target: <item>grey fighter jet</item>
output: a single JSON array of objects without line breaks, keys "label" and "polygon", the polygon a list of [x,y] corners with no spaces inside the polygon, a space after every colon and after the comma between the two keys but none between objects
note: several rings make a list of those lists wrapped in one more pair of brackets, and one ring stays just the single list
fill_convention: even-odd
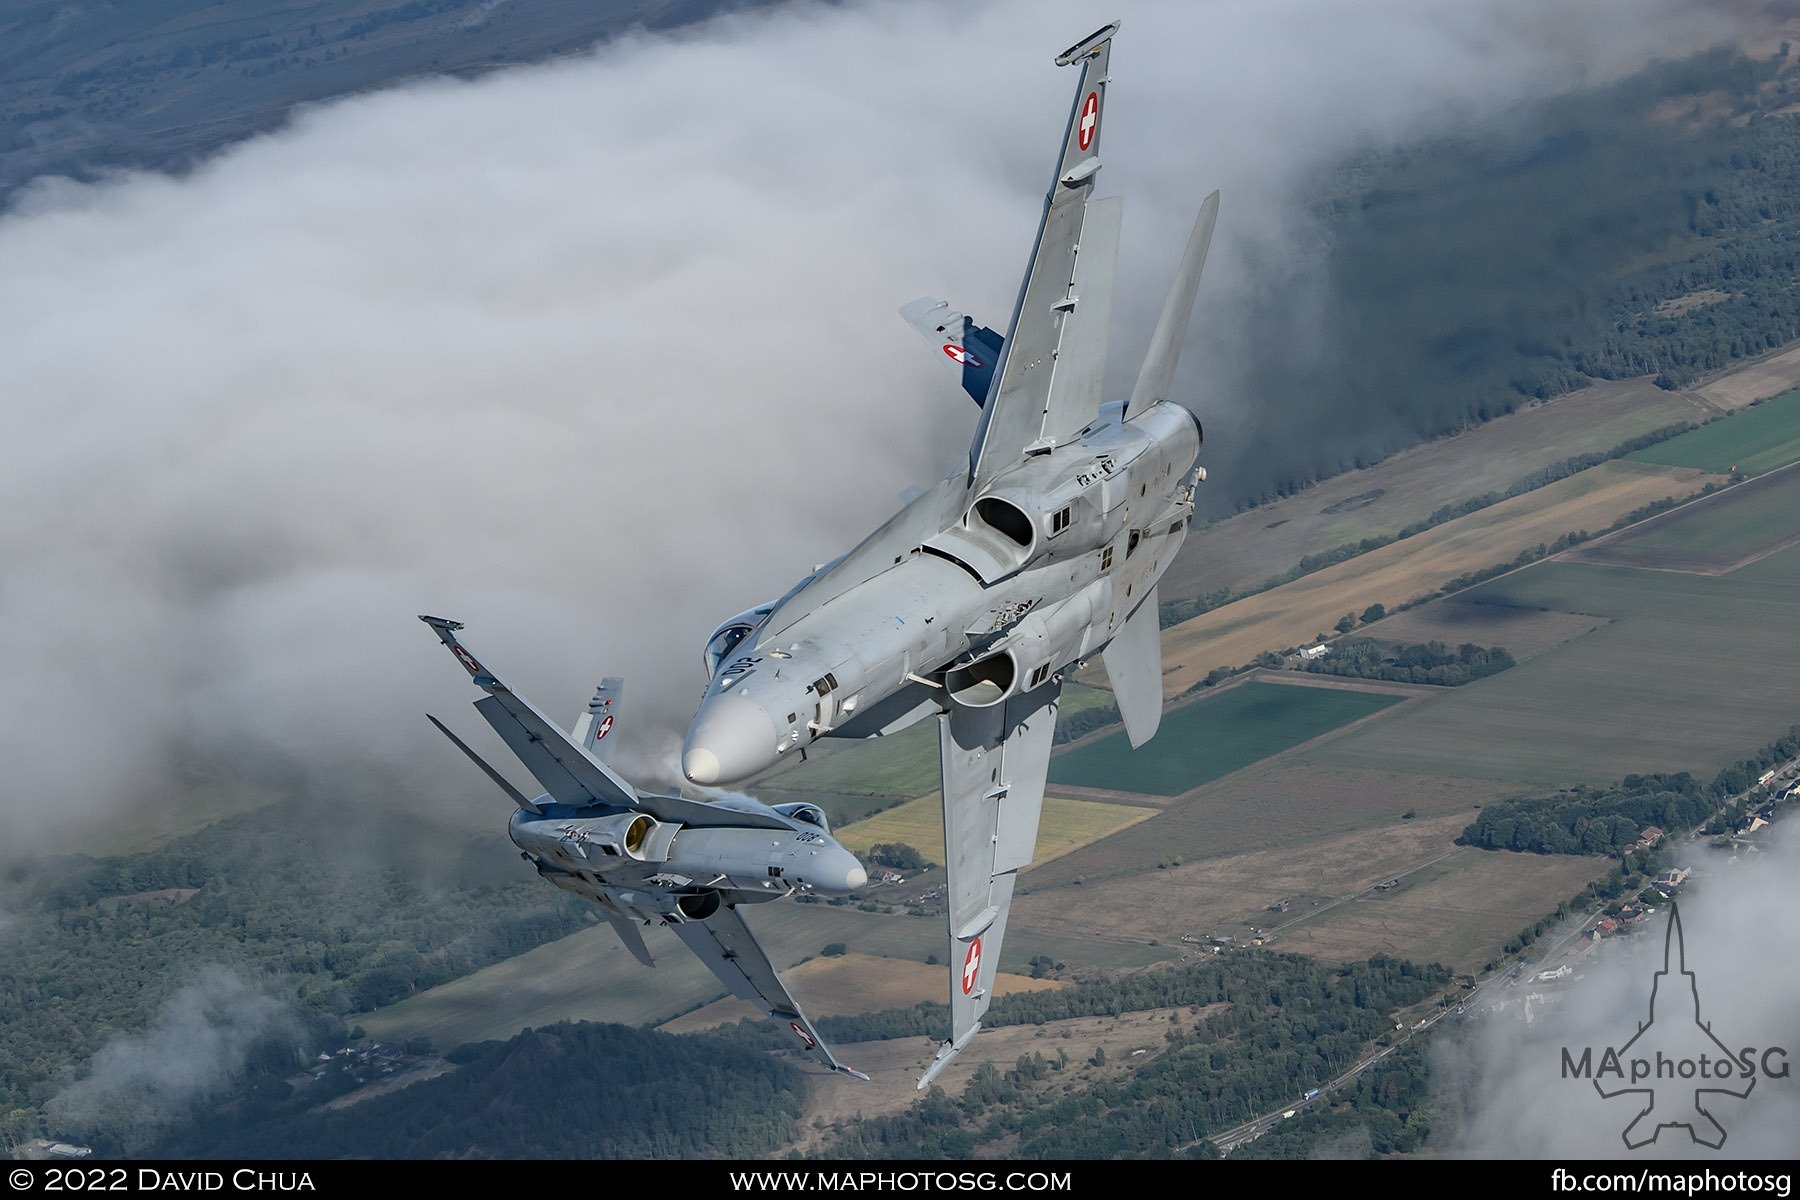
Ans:
[{"label": "grey fighter jet", "polygon": [[621,681],[605,679],[570,737],[486,669],[455,636],[461,623],[421,615],[486,695],[475,706],[547,792],[529,799],[436,718],[428,719],[516,803],[508,834],[544,879],[599,906],[628,950],[647,967],[655,964],[637,924],[663,923],[691,948],[736,997],[760,1003],[774,1019],[787,1022],[811,1056],[832,1070],[867,1079],[839,1062],[786,989],[737,908],[809,891],[841,895],[865,885],[868,876],[856,857],[832,837],[823,812],[808,803],[767,806],[743,796],[708,802],[639,791],[619,776],[595,752],[612,729]]},{"label": "grey fighter jet", "polygon": [[938,718],[948,875],[952,1032],[918,1086],[924,1087],[974,1035],[989,1003],[1016,873],[1032,862],[1060,691],[1066,673],[1100,653],[1133,746],[1153,736],[1163,711],[1157,581],[1182,543],[1192,511],[1202,433],[1196,417],[1167,397],[1217,213],[1217,192],[1203,202],[1134,389],[1126,401],[1107,397],[1104,371],[1121,209],[1118,198],[1095,198],[1115,22],[1058,57],[1081,72],[1037,238],[1009,330],[1004,337],[933,299],[918,300],[901,310],[955,369],[982,412],[965,465],[911,502],[852,551],[808,575],[784,596],[722,623],[705,646],[710,683],[686,736],[682,770],[698,784],[746,779],[823,737],[863,738],[891,733],[929,715]]}]

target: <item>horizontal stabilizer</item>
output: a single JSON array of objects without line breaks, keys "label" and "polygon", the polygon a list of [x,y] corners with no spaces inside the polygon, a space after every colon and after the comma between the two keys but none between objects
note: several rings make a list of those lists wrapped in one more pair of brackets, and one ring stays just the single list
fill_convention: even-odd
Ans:
[{"label": "horizontal stabilizer", "polygon": [[476,708],[556,802],[576,808],[597,805],[629,807],[638,803],[637,791],[570,739],[560,728],[524,700],[495,680],[488,696],[474,703]]},{"label": "horizontal stabilizer", "polygon": [[945,302],[924,296],[902,307],[899,312],[927,341],[940,348],[945,359],[958,373],[963,388],[979,406],[985,404],[995,367],[1000,358],[1004,342],[1003,336],[993,329],[976,325],[972,318],[954,310]]},{"label": "horizontal stabilizer", "polygon": [[1203,202],[1180,265],[1152,338],[1150,347],[1128,405],[1128,413],[1141,412],[1158,402],[1168,398],[1217,216],[1219,195],[1216,190]]},{"label": "horizontal stabilizer", "polygon": [[490,694],[474,704],[502,739],[556,802],[580,808],[593,805],[630,806],[639,800],[635,789],[604,764],[596,759],[522,697],[514,693],[461,644],[455,633],[464,627],[459,622],[421,615],[420,619],[430,626],[469,674],[476,685]]}]

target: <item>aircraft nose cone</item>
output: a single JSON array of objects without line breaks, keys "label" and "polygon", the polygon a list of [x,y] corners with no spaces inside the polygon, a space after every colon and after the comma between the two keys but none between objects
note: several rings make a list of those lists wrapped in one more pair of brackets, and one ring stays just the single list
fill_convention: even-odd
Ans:
[{"label": "aircraft nose cone", "polygon": [[692,783],[708,786],[744,779],[776,761],[777,730],[769,715],[749,698],[731,692],[707,699],[686,737],[682,762],[683,772]]},{"label": "aircraft nose cone", "polygon": [[866,885],[868,881],[867,871],[851,852],[839,845],[819,853],[816,862],[808,869],[808,880],[816,890],[825,892],[846,893],[854,891]]}]

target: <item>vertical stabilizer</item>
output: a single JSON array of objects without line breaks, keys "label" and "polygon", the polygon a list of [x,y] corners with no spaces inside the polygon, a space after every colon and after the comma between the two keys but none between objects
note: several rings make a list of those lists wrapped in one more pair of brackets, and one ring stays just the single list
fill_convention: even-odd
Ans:
[{"label": "vertical stabilizer", "polygon": [[1157,732],[1162,714],[1162,670],[1160,642],[1158,591],[1153,584],[1143,600],[1103,650],[1102,657],[1128,737],[1133,748],[1141,746]]},{"label": "vertical stabilizer", "polygon": [[584,713],[578,718],[574,728],[575,742],[603,762],[609,762],[612,745],[608,738],[617,717],[623,682],[622,677],[605,677],[599,684]]},{"label": "vertical stabilizer", "polygon": [[1128,414],[1138,412],[1168,398],[1217,216],[1219,193],[1215,190],[1203,203],[1157,326],[1127,409]]}]

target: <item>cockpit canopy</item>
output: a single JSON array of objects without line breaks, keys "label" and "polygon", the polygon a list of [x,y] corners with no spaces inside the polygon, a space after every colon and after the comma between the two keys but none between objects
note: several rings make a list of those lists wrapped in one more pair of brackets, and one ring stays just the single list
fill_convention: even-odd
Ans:
[{"label": "cockpit canopy", "polygon": [[791,818],[814,826],[829,834],[830,828],[825,813],[816,805],[804,802],[773,805],[775,811]]},{"label": "cockpit canopy", "polygon": [[762,626],[776,605],[771,601],[733,617],[720,625],[707,640],[704,653],[705,667],[709,679],[715,676],[740,643]]}]

